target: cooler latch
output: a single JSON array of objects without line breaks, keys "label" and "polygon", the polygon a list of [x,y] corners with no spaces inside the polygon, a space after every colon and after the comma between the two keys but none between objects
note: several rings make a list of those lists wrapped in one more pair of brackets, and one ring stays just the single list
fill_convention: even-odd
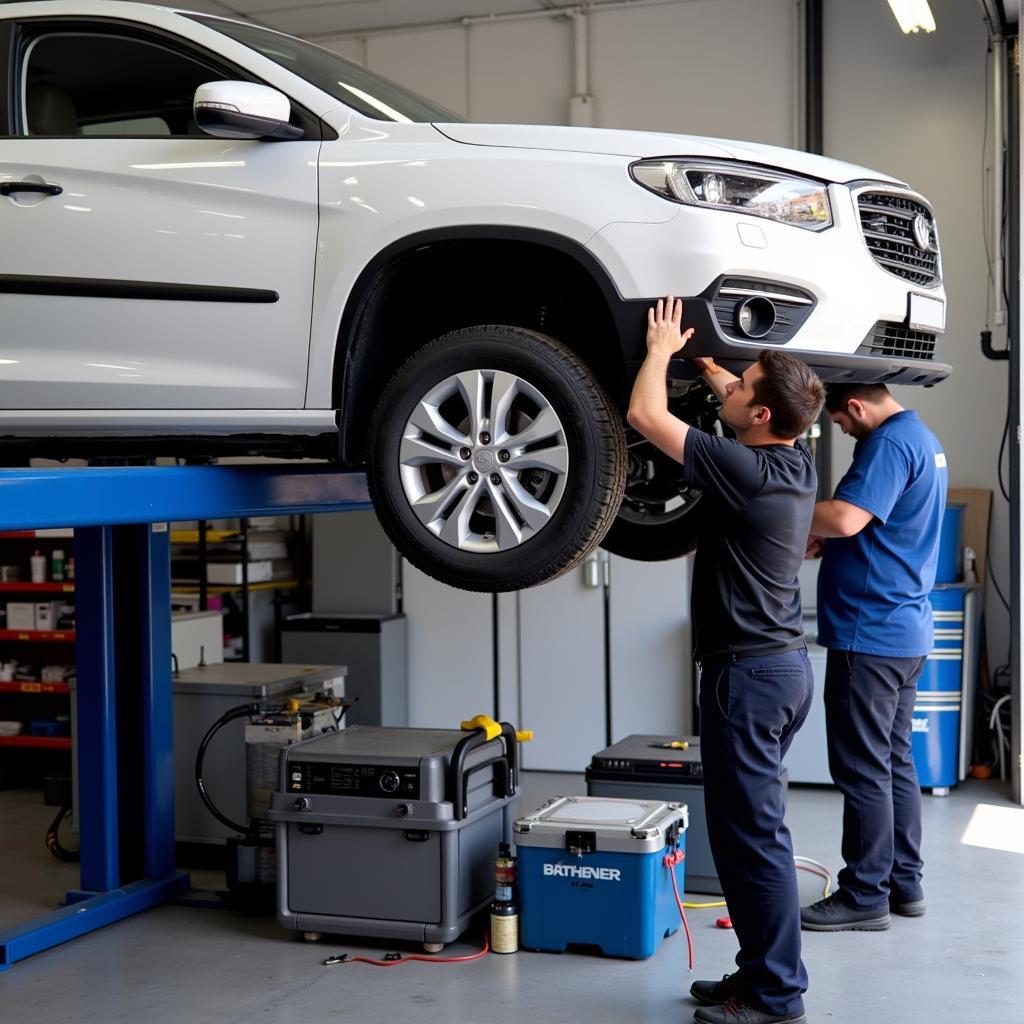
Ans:
[{"label": "cooler latch", "polygon": [[578,857],[596,851],[596,831],[567,831],[565,838],[566,848],[569,852]]}]

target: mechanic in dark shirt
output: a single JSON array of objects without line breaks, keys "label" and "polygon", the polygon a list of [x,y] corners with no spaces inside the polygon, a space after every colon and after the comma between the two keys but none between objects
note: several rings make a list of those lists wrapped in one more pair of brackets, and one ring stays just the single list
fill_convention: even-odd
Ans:
[{"label": "mechanic in dark shirt", "polygon": [[816,474],[811,452],[797,439],[818,418],[824,399],[824,387],[808,366],[777,350],[765,349],[739,379],[706,358],[692,361],[722,403],[720,419],[736,433],[736,442],[692,428],[668,411],[666,380],[669,362],[693,333],[681,334],[682,302],[669,296],[648,313],[647,357],[634,384],[628,415],[630,424],[663,451],[682,463],[685,483],[701,489],[706,507],[694,565],[692,604],[697,658],[702,668],[700,689],[701,743],[709,843],[739,944],[738,970],[719,982],[696,981],[690,991],[699,1004],[693,1019],[704,1024],[797,1024],[806,1020],[802,996],[808,980],[801,958],[799,902],[791,838],[784,821],[783,757],[810,708],[813,684],[804,638],[797,577],[814,508]]}]

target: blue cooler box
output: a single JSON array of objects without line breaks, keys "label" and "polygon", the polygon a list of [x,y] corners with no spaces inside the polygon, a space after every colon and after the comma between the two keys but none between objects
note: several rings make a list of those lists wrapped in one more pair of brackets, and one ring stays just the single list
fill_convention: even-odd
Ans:
[{"label": "blue cooler box", "polygon": [[520,944],[527,949],[563,952],[568,944],[599,946],[604,955],[640,959],[652,956],[663,939],[676,931],[681,924],[670,875],[674,869],[679,893],[684,894],[684,860],[672,869],[664,864],[665,855],[684,849],[688,818],[685,805],[657,801],[576,796],[554,798],[534,813],[514,822],[520,896]]}]

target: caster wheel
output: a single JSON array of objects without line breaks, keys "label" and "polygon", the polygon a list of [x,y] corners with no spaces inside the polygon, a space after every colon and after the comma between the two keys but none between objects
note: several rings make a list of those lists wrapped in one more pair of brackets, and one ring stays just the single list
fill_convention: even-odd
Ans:
[{"label": "caster wheel", "polygon": [[445,947],[445,943],[436,943],[424,942],[422,945],[424,952],[430,954],[434,954],[442,952]]},{"label": "caster wheel", "polygon": [[303,932],[303,938],[306,942],[313,943],[321,941],[322,937],[322,933],[313,931]]}]

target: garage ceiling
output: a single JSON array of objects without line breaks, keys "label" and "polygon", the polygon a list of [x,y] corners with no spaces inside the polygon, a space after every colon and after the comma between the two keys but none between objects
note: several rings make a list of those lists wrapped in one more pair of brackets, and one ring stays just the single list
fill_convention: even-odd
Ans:
[{"label": "garage ceiling", "polygon": [[421,0],[179,0],[182,7],[245,20],[301,36],[324,36],[361,30],[457,19],[466,16],[476,16],[509,11],[543,10],[566,5],[567,0],[430,0],[429,4]]}]

